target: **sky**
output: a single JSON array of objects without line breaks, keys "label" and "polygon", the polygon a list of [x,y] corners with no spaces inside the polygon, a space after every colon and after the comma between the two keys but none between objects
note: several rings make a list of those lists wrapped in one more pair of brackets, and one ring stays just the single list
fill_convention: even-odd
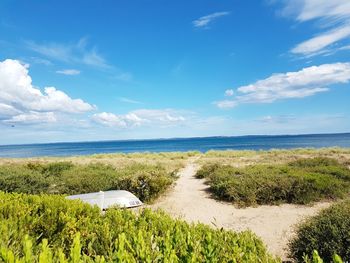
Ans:
[{"label": "sky", "polygon": [[121,1],[71,0],[1,0],[0,5],[0,144],[139,139],[210,136],[264,135],[350,132],[350,2],[346,0],[219,0],[179,0],[175,1],[153,0]]}]

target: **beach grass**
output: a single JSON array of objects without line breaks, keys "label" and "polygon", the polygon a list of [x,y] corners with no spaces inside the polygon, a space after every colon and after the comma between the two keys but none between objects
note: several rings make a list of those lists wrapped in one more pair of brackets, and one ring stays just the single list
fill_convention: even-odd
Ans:
[{"label": "beach grass", "polygon": [[184,167],[186,160],[190,157],[196,156],[200,154],[199,152],[192,151],[190,152],[169,152],[153,153],[149,152],[139,153],[113,153],[105,154],[83,155],[78,156],[56,157],[41,157],[19,158],[0,158],[0,165],[5,164],[24,164],[30,162],[41,163],[64,162],[71,162],[74,164],[82,165],[91,164],[103,164],[110,165],[116,168],[121,168],[136,164],[159,165],[163,166],[169,173],[173,171]]},{"label": "beach grass", "polygon": [[306,148],[284,149],[258,150],[259,151],[251,150],[231,150],[217,151],[212,150],[204,153],[198,161],[200,165],[217,163],[239,167],[248,165],[261,164],[268,164],[285,163],[297,160],[301,158],[307,158],[322,157],[335,159],[339,162],[344,164],[350,166],[350,148],[331,147],[329,148]]}]

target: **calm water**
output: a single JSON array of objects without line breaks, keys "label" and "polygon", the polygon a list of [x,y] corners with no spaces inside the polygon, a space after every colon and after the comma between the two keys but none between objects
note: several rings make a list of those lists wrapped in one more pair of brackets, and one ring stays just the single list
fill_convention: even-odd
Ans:
[{"label": "calm water", "polygon": [[350,133],[344,134],[301,135],[265,136],[250,136],[228,137],[215,137],[197,138],[175,139],[141,140],[117,141],[88,142],[66,143],[35,144],[19,145],[0,145],[0,157],[20,157],[53,156],[86,155],[91,154],[121,152],[125,153],[136,152],[158,152],[181,151],[190,151],[195,150],[203,152],[210,150],[230,150],[228,149],[241,150],[245,149],[252,150],[285,149],[305,147],[311,147],[316,148],[337,146],[342,147],[350,147]]}]

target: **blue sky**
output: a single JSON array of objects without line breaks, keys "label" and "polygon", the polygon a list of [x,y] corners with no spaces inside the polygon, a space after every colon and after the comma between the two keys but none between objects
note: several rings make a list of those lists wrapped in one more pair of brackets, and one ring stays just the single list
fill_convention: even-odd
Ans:
[{"label": "blue sky", "polygon": [[155,1],[151,0],[135,1],[67,1],[30,1],[2,0],[0,7],[0,144],[71,141],[183,137],[223,135],[322,133],[350,131],[350,95],[349,91],[350,69],[350,3],[346,0],[328,1],[324,0],[216,1],[200,0],[196,1]]}]

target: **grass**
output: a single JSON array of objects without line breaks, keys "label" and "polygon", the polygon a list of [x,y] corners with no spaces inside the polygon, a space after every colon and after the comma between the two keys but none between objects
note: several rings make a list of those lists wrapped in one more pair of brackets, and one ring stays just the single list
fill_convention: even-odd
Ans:
[{"label": "grass", "polygon": [[222,230],[216,230],[201,224],[189,224],[179,220],[175,220],[160,212],[152,212],[146,209],[137,214],[125,209],[112,209],[101,215],[99,209],[73,200],[65,200],[62,196],[43,195],[7,194],[0,192],[0,253],[0,262],[42,262],[262,262],[280,262],[280,260],[270,255],[267,251],[261,240],[249,231],[238,233]]},{"label": "grass", "polygon": [[335,147],[331,148],[323,148],[319,149],[309,148],[283,149],[274,149],[266,151],[238,150],[240,151],[233,150],[219,151],[209,151],[202,156],[198,162],[203,165],[206,164],[213,164],[217,163],[239,167],[258,164],[281,164],[291,162],[303,158],[316,158],[316,157],[337,159],[341,163],[350,166],[350,148],[342,148]]},{"label": "grass", "polygon": [[203,166],[195,175],[199,178],[206,178],[210,187],[210,191],[219,199],[229,201],[237,204],[240,206],[251,206],[265,204],[273,204],[286,203],[305,204],[326,199],[332,199],[341,198],[347,195],[350,190],[350,171],[347,166],[329,158],[319,158],[300,159],[286,164],[264,165],[253,165],[242,167],[236,167],[219,164],[212,164]]},{"label": "grass", "polygon": [[42,157],[20,158],[0,158],[0,165],[15,164],[25,164],[29,162],[41,163],[45,164],[55,162],[70,162],[74,164],[80,165],[95,164],[103,164],[110,165],[117,169],[125,167],[136,164],[147,165],[159,165],[164,167],[168,172],[172,172],[179,169],[183,167],[186,162],[188,158],[199,155],[199,152],[172,152],[150,153],[146,152],[144,153],[122,153],[100,154],[81,156],[57,157]]}]

